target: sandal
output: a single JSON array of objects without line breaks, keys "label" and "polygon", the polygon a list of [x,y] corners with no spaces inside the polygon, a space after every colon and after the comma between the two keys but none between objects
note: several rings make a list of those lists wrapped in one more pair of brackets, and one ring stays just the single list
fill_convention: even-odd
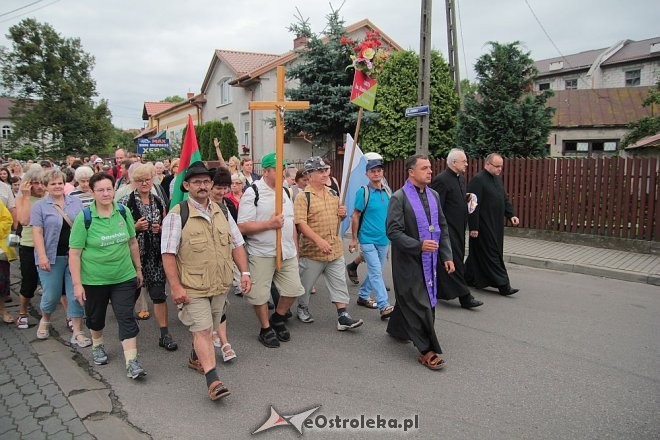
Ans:
[{"label": "sandal", "polygon": [[50,336],[50,330],[51,322],[47,321],[40,320],[36,334],[37,338],[41,340],[48,339]]},{"label": "sandal", "polygon": [[196,371],[201,374],[204,374],[204,372],[200,359],[194,360],[190,357],[189,356],[188,363],[188,368],[190,368]]},{"label": "sandal", "polygon": [[208,388],[208,394],[210,399],[214,401],[225,397],[230,395],[230,392],[226,386],[219,380],[214,380]]},{"label": "sandal", "polygon": [[74,332],[71,338],[70,342],[72,345],[76,345],[80,348],[84,348],[90,346],[92,343],[91,339],[85,336],[86,335],[82,332]]},{"label": "sandal", "polygon": [[14,317],[8,312],[6,311],[2,313],[2,321],[7,324],[13,324],[15,321]]},{"label": "sandal", "polygon": [[219,348],[223,347],[222,346],[222,344],[218,334],[216,331],[213,331],[212,335],[213,343],[214,347]]},{"label": "sandal", "polygon": [[146,320],[150,318],[150,313],[146,310],[142,310],[137,313],[137,318],[141,320]]},{"label": "sandal", "polygon": [[352,283],[356,285],[359,284],[359,280],[357,270],[357,268],[352,268],[354,269],[350,268],[353,267],[353,263],[349,263],[346,267],[349,279]]},{"label": "sandal", "polygon": [[446,362],[436,352],[430,351],[424,355],[420,355],[418,359],[419,363],[428,368],[432,370],[440,370],[446,366]]},{"label": "sandal", "polygon": [[29,327],[28,316],[29,315],[20,314],[17,321],[16,320],[17,328],[20,329],[26,329]]},{"label": "sandal", "polygon": [[222,345],[221,349],[222,353],[222,357],[224,362],[228,362],[233,359],[237,357],[237,356],[230,343],[225,343],[227,344]]},{"label": "sandal", "polygon": [[67,326],[70,332],[73,332],[73,324],[71,319],[67,317],[66,320]]},{"label": "sandal", "polygon": [[358,298],[357,300],[357,304],[364,307],[372,309],[378,308],[376,301],[375,301],[371,298],[366,299]]},{"label": "sandal", "polygon": [[394,307],[390,305],[388,305],[380,311],[380,316],[381,320],[385,320],[389,318],[391,315],[394,309]]}]

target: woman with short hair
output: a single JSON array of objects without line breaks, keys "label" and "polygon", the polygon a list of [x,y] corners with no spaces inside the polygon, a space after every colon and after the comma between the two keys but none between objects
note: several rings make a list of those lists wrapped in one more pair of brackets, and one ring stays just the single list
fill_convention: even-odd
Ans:
[{"label": "woman with short hair", "polygon": [[47,339],[50,335],[51,317],[62,295],[62,286],[64,286],[68,302],[67,316],[72,320],[73,333],[70,343],[81,348],[91,345],[90,339],[86,337],[82,331],[82,319],[84,312],[81,304],[74,298],[72,281],[68,263],[69,245],[69,238],[73,221],[83,208],[80,199],[64,194],[65,176],[61,171],[53,169],[45,172],[43,176],[43,182],[48,195],[43,199],[35,203],[30,214],[37,268],[43,291],[40,306],[42,314],[37,331],[37,339]]},{"label": "woman with short hair", "polygon": [[111,303],[118,326],[119,338],[123,347],[127,376],[136,379],[146,374],[137,358],[137,337],[139,330],[133,311],[133,303],[136,290],[141,287],[143,278],[138,245],[133,224],[125,207],[114,202],[114,177],[105,173],[96,173],[90,179],[90,187],[94,196],[94,202],[77,217],[71,231],[69,260],[75,298],[85,306],[87,328],[91,331],[93,345],[92,350],[93,361],[97,366],[108,363],[108,356],[104,346],[103,332],[108,304]]},{"label": "woman with short hair", "polygon": [[89,187],[89,181],[94,172],[89,166],[81,166],[76,169],[74,174],[75,180],[78,184],[77,188],[69,194],[72,196],[78,197],[81,201],[84,207],[88,206],[92,203],[94,199]]}]

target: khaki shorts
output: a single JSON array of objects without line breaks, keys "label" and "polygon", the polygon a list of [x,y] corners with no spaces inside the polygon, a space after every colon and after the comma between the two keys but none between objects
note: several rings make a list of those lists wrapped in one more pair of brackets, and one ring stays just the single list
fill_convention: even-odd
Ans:
[{"label": "khaki shorts", "polygon": [[179,308],[178,317],[184,325],[188,326],[190,332],[197,332],[209,330],[216,324],[220,322],[222,316],[225,311],[227,294],[221,294],[209,297],[191,297],[189,303]]},{"label": "khaki shorts", "polygon": [[271,282],[273,282],[280,293],[281,296],[288,297],[297,297],[304,294],[304,290],[301,283],[299,274],[298,261],[296,257],[282,261],[280,272],[276,271],[274,257],[266,257],[248,256],[248,261],[250,269],[252,281],[252,286],[249,294],[245,296],[250,304],[255,305],[261,305],[265,304],[269,301],[270,295]]}]

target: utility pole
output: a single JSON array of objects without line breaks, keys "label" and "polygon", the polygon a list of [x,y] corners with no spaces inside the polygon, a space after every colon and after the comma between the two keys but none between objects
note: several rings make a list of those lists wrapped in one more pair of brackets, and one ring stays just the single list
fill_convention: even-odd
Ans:
[{"label": "utility pole", "polygon": [[[431,14],[432,4],[432,0],[422,0],[420,35],[420,54],[418,92],[418,105],[430,105],[430,81],[431,59],[431,23],[432,19]],[[421,154],[428,155],[429,151],[429,122],[430,114],[418,117],[416,137],[416,153]]]},{"label": "utility pole", "polygon": [[459,68],[457,31],[455,9],[455,3],[459,0],[445,0],[446,4],[447,37],[448,45],[448,61],[450,70],[450,74],[455,85],[455,90],[460,100],[460,108],[463,109],[463,101],[461,91]]}]

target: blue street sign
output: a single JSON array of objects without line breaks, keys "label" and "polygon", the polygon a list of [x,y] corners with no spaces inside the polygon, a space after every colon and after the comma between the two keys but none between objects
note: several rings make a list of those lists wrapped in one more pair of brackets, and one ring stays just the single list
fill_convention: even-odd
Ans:
[{"label": "blue street sign", "polygon": [[429,115],[430,111],[429,105],[421,105],[419,106],[406,108],[405,113],[405,117],[413,117]]}]

